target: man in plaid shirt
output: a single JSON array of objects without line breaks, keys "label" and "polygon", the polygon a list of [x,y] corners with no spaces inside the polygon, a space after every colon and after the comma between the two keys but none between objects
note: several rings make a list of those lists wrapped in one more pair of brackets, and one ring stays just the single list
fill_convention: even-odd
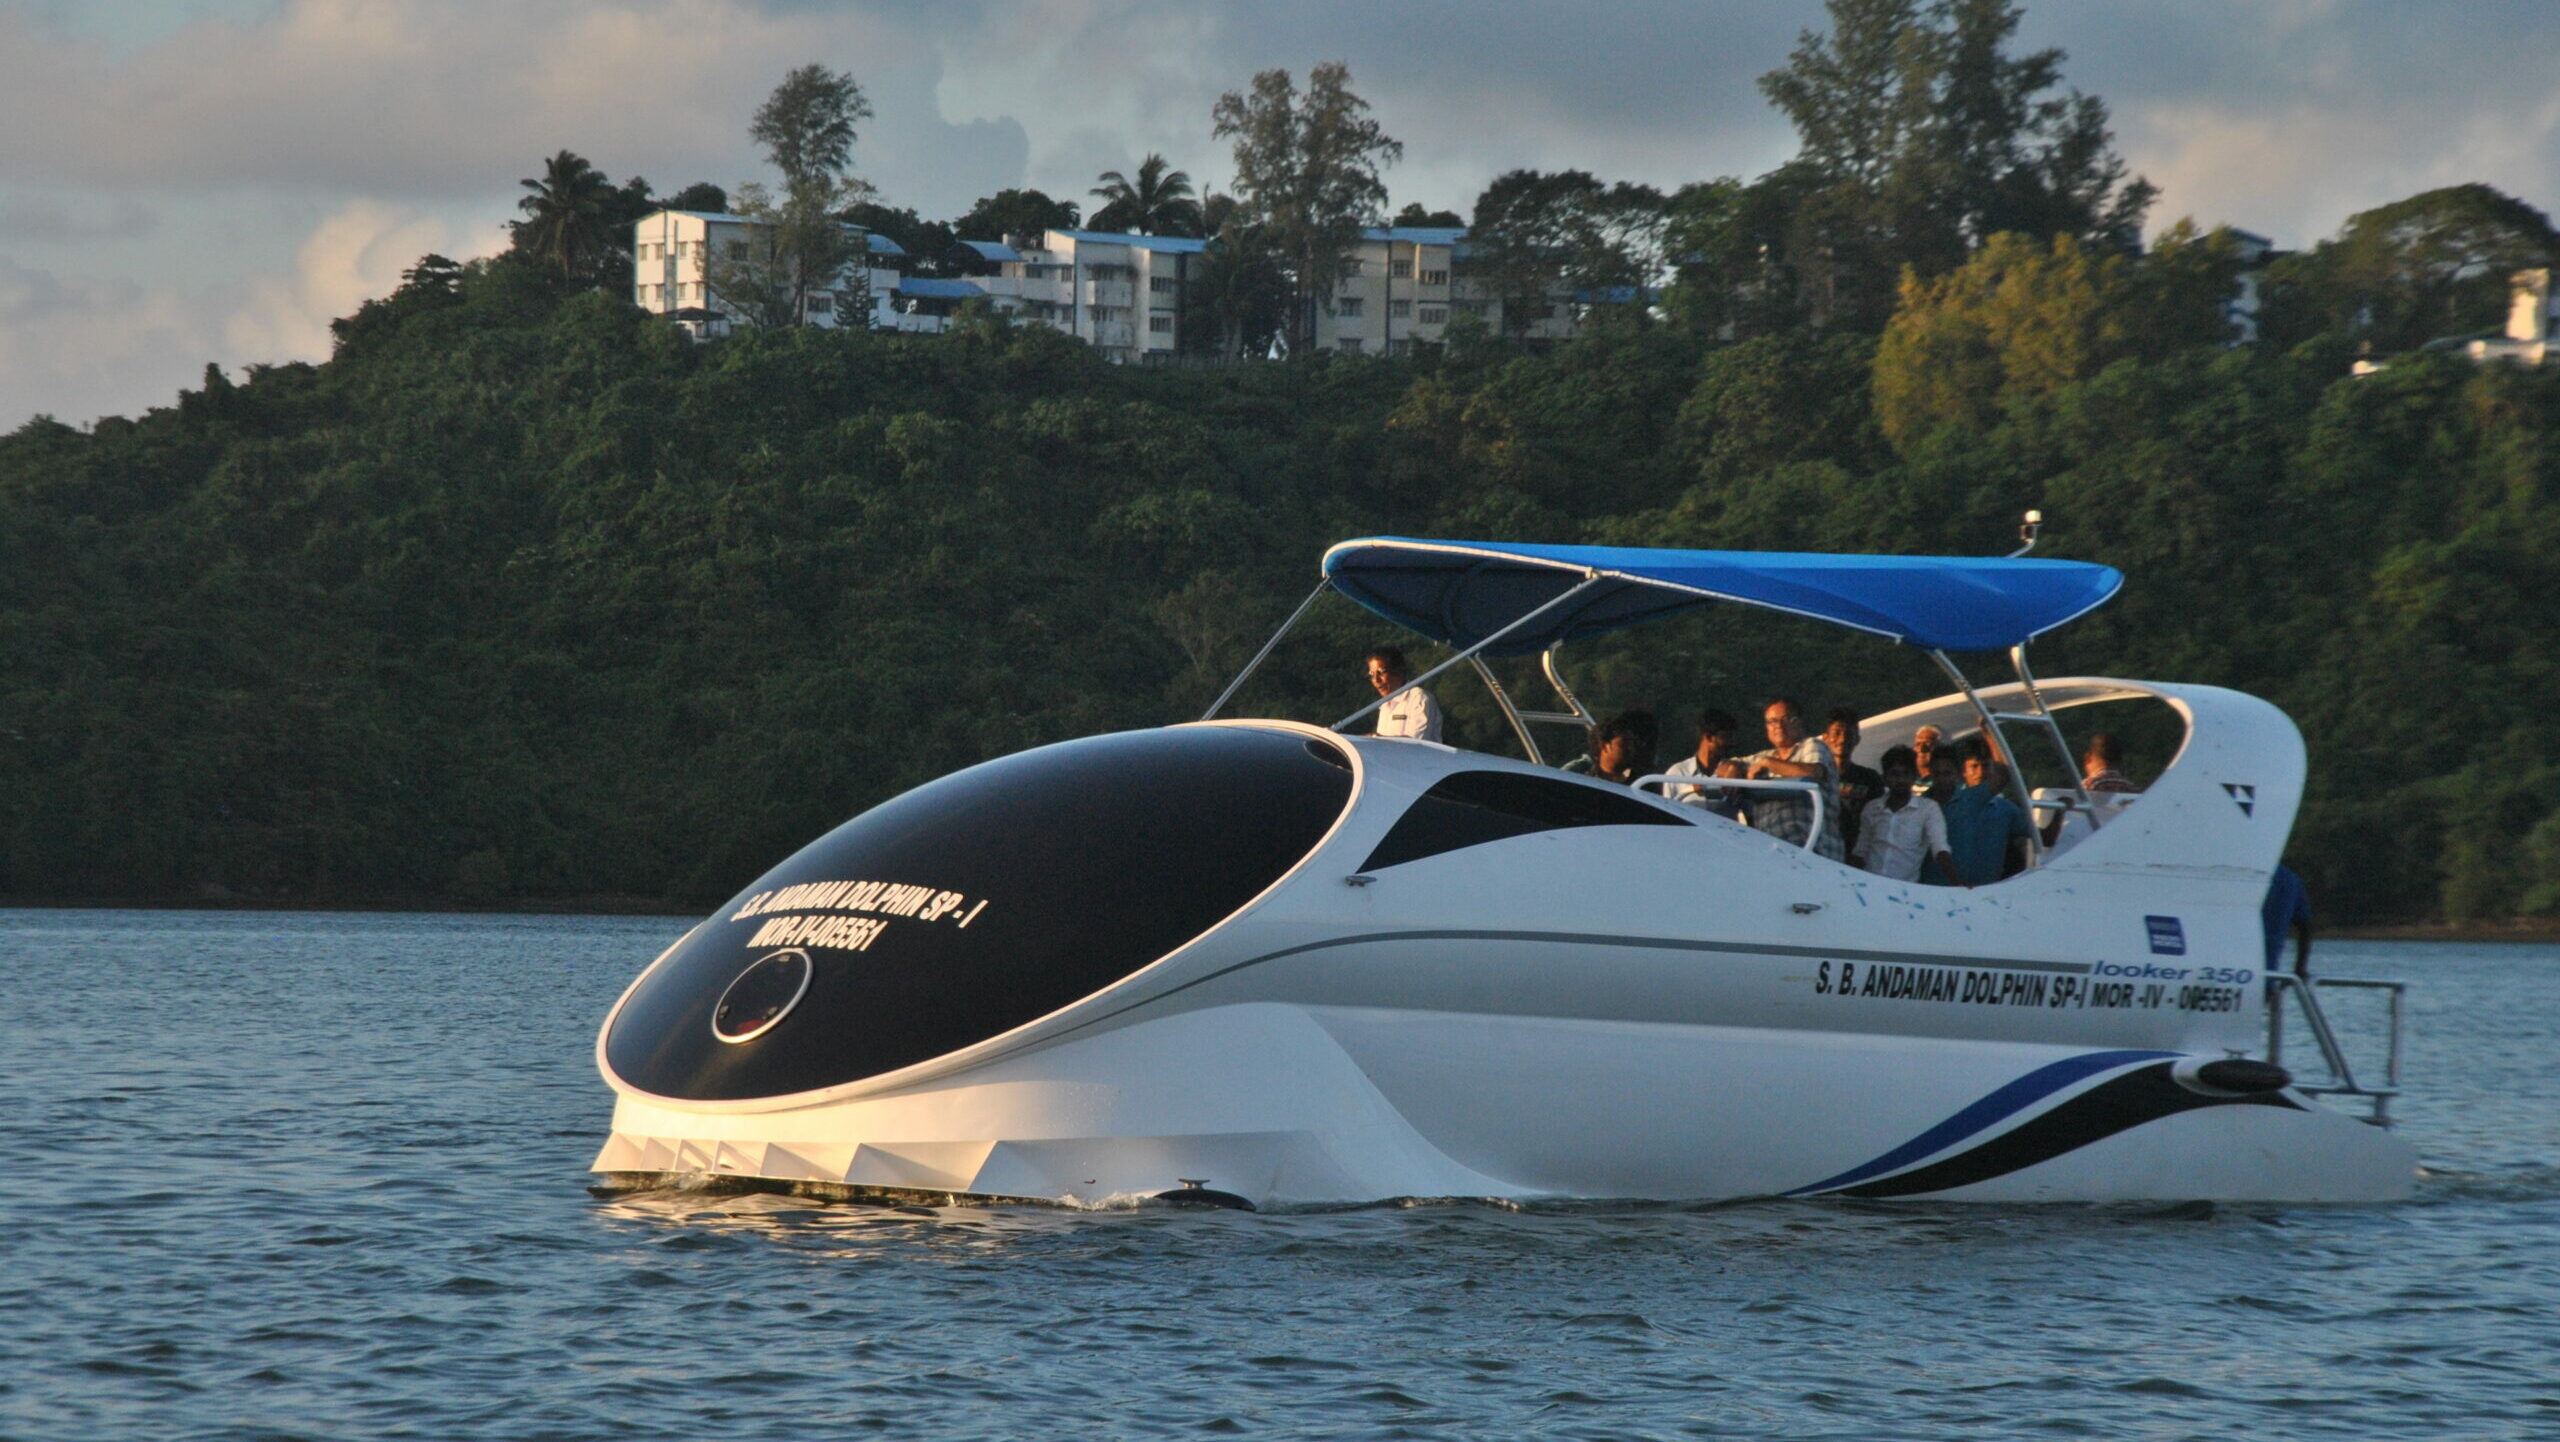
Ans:
[{"label": "man in plaid shirt", "polygon": [[[1810,780],[1819,783],[1824,801],[1821,828],[1814,849],[1832,860],[1843,860],[1837,761],[1824,741],[1808,733],[1800,707],[1789,697],[1770,701],[1763,714],[1770,748],[1746,758],[1747,774],[1752,779]],[[1753,796],[1750,807],[1750,825],[1780,840],[1802,843],[1813,826],[1813,799],[1801,793],[1771,790]]]}]

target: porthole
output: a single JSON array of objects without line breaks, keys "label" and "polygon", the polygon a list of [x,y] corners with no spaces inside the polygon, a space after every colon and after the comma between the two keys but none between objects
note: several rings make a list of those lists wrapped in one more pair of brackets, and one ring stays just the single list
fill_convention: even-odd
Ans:
[{"label": "porthole", "polygon": [[714,1010],[711,1029],[720,1041],[734,1044],[750,1041],[781,1022],[806,993],[813,972],[807,951],[795,948],[771,953],[752,964],[731,983]]}]

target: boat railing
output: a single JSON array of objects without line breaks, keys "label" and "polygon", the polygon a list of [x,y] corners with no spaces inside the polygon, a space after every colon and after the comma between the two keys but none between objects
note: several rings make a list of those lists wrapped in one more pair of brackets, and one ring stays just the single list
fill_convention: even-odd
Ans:
[{"label": "boat railing", "polygon": [[1658,784],[1664,788],[1660,794],[1669,801],[1668,786],[1707,789],[1713,787],[1774,791],[1803,792],[1811,798],[1813,807],[1811,824],[1801,845],[1807,853],[1815,850],[1828,814],[1829,799],[1823,786],[1818,781],[1727,778],[1706,778],[1656,773],[1638,777],[1631,785],[1639,791]]},{"label": "boat railing", "polygon": [[[2389,1105],[2400,1094],[2406,983],[2401,981],[2342,977],[2318,978],[2271,970],[2266,977],[2269,985],[2267,1060],[2281,1066],[2289,1015],[2299,1012],[2330,1076],[2326,1082],[2298,1083],[2295,1089],[2307,1094],[2362,1098],[2370,1105],[2368,1120],[2378,1126],[2390,1126]],[[2379,1084],[2360,1080],[2320,997],[2328,990],[2382,993],[2386,999],[2384,1051]],[[2291,1009],[2285,1004],[2288,994],[2295,999]]]}]

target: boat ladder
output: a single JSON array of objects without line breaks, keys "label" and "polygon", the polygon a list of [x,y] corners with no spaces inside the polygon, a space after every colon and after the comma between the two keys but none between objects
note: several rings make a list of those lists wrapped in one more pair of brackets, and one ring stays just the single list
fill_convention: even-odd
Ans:
[{"label": "boat ladder", "polygon": [[[2265,976],[2271,988],[2268,1012],[2267,1060],[2281,1066],[2289,1016],[2298,1011],[2329,1073],[2326,1082],[2297,1083],[2295,1089],[2307,1094],[2359,1098],[2371,1108],[2364,1120],[2381,1127],[2390,1127],[2389,1105],[2401,1092],[2402,1044],[2406,983],[2401,981],[2338,977],[2316,978],[2272,970]],[[2322,993],[2335,990],[2383,993],[2386,999],[2384,1053],[2379,1085],[2360,1081],[2322,1002]],[[2291,1008],[2285,1004],[2288,994],[2296,1000]]]}]

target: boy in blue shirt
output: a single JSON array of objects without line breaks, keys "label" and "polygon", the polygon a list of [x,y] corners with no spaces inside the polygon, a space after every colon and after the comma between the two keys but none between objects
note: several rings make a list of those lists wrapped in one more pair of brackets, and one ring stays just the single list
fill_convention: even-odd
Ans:
[{"label": "boy in blue shirt", "polygon": [[1943,809],[1949,852],[1955,867],[1955,882],[1968,886],[1988,885],[2003,879],[2010,842],[2026,838],[2032,830],[2023,812],[2001,792],[2006,780],[2005,767],[1977,753],[1967,755],[1963,762],[1964,786],[1951,797],[1938,798]]}]

